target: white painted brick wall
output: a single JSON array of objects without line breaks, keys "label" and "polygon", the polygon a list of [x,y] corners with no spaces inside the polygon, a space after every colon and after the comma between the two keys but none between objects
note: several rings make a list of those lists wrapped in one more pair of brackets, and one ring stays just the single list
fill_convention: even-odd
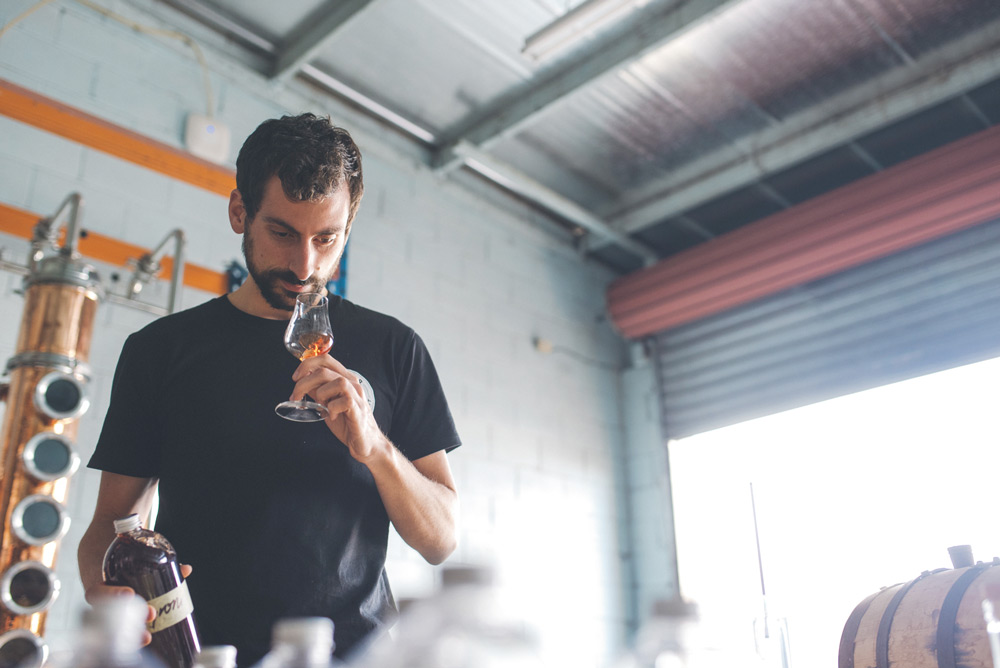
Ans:
[{"label": "white painted brick wall", "polygon": [[[535,224],[537,213],[497,205],[496,193],[477,194],[424,169],[392,133],[298,84],[277,88],[207,47],[219,117],[233,132],[232,160],[243,138],[264,118],[307,110],[327,113],[353,132],[364,154],[367,193],[350,238],[348,298],[394,315],[417,329],[430,346],[465,444],[450,456],[462,498],[462,540],[452,562],[494,562],[511,595],[522,603],[525,617],[539,626],[554,665],[600,666],[622,640],[625,616],[618,502],[623,488],[616,467],[625,447],[620,374],[614,370],[624,358],[623,344],[605,320],[604,290],[612,274],[580,260],[572,249]],[[205,112],[200,70],[185,46],[145,37],[70,0],[59,0],[37,11],[0,38],[0,77],[161,141],[180,147],[185,114]],[[84,195],[83,227],[150,248],[176,226],[186,230],[189,261],[219,270],[240,255],[239,238],[228,228],[225,197],[206,192],[0,116],[0,202],[48,215],[70,191]],[[90,456],[103,419],[115,361],[126,335],[150,321],[150,315],[107,303],[100,307],[92,352],[94,406],[80,421],[78,446],[84,461]],[[83,600],[75,569],[75,549],[94,506],[98,474],[84,469],[70,483],[72,527],[62,546],[57,572],[64,588],[48,619],[47,639],[55,649],[69,644]],[[389,576],[399,598],[424,595],[434,587],[437,573],[394,536],[390,548]],[[0,358],[13,350],[21,307],[20,277],[0,271]],[[107,6],[133,20],[155,26],[155,18],[137,8],[150,3],[106,1]],[[35,3],[31,0],[0,2],[0,26]],[[9,260],[27,247],[23,241],[0,235]],[[211,296],[185,289],[182,304],[192,306]],[[532,346],[536,335],[556,345],[548,356]],[[150,293],[164,299],[164,285]]]}]

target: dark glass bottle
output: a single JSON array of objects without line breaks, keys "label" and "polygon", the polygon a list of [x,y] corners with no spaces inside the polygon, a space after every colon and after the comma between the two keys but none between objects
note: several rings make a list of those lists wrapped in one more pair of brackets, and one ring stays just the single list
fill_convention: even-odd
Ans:
[{"label": "dark glass bottle", "polygon": [[186,584],[181,575],[175,550],[161,534],[142,528],[138,515],[134,514],[114,522],[116,537],[107,550],[103,564],[103,574],[106,584],[130,587],[156,610],[157,616],[147,627],[152,636],[150,647],[170,668],[191,668],[200,649],[191,600]]}]

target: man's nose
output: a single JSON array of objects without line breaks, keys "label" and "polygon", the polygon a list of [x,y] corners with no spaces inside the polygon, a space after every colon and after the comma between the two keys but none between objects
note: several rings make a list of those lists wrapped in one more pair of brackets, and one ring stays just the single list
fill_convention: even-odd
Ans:
[{"label": "man's nose", "polygon": [[304,281],[310,278],[315,268],[315,251],[310,243],[303,243],[297,246],[290,261],[289,270],[293,272],[300,281]]}]

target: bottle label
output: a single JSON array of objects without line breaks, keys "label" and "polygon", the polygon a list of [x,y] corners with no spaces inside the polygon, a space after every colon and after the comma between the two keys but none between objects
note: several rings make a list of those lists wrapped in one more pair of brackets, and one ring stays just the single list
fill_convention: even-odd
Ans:
[{"label": "bottle label", "polygon": [[177,624],[193,613],[194,607],[188,589],[186,581],[182,581],[180,585],[167,593],[149,600],[146,602],[156,610],[156,615],[152,622],[146,625],[150,633],[156,633]]}]

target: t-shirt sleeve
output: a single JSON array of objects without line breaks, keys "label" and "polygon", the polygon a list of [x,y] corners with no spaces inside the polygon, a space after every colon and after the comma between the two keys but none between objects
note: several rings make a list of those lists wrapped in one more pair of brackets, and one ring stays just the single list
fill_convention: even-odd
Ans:
[{"label": "t-shirt sleeve", "polygon": [[441,383],[426,346],[417,334],[411,331],[401,352],[397,378],[398,389],[396,409],[388,437],[411,461],[441,450],[451,451],[461,444]]},{"label": "t-shirt sleeve", "polygon": [[152,372],[149,346],[143,348],[134,333],[125,342],[114,375],[109,406],[96,448],[88,464],[90,468],[130,476],[146,478],[158,477],[160,445],[158,434],[162,433],[152,399],[155,392],[157,375]]}]

